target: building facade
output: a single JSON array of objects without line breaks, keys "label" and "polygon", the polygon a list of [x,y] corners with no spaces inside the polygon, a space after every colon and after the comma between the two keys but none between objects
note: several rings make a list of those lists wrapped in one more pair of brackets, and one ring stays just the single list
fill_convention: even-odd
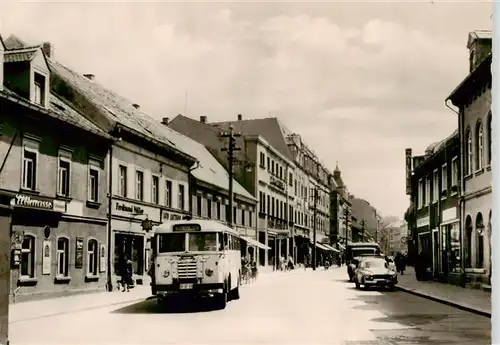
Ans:
[{"label": "building facade", "polygon": [[412,157],[413,163],[410,194],[412,202],[412,206],[407,214],[408,225],[412,235],[414,254],[424,253],[432,269],[433,276],[437,279],[455,284],[461,284],[462,275],[461,260],[462,247],[460,237],[459,196],[459,172],[460,168],[459,157],[459,137],[457,130],[452,135],[441,141],[428,146],[423,156]]},{"label": "building facade", "polygon": [[330,177],[331,192],[330,193],[330,243],[340,249],[344,250],[345,246],[341,243],[347,243],[347,241],[359,241],[353,238],[352,227],[353,223],[352,216],[351,203],[349,200],[349,194],[346,186],[342,178],[340,169],[337,165],[333,173]]},{"label": "building facade", "polygon": [[379,232],[379,221],[376,208],[364,199],[355,197],[354,195],[349,195],[351,206],[352,216],[356,221],[353,225],[353,232],[357,233],[352,237],[356,237],[364,241],[373,241],[378,242]]},{"label": "building facade", "polygon": [[72,293],[104,290],[106,282],[107,262],[107,217],[108,201],[106,197],[109,161],[108,152],[112,138],[89,121],[50,91],[51,72],[46,58],[50,51],[49,45],[27,47],[13,37],[5,41],[6,47],[3,66],[4,74],[0,99],[2,109],[0,150],[4,159],[0,176],[0,195],[4,219],[11,233],[12,251],[11,284],[10,295],[14,301],[33,298],[58,296]]},{"label": "building facade", "polygon": [[140,106],[129,101],[98,84],[92,74],[79,74],[57,62],[53,56],[48,60],[52,73],[52,90],[74,106],[101,128],[115,138],[110,152],[111,168],[111,177],[108,184],[108,191],[110,206],[108,212],[110,219],[108,230],[110,238],[111,269],[108,284],[110,290],[116,285],[120,278],[124,262],[128,259],[132,261],[134,282],[141,285],[148,277],[151,249],[151,228],[165,220],[179,219],[190,213],[189,183],[191,170],[197,160],[182,150],[182,146],[177,143],[177,134],[142,112]]},{"label": "building facade", "polygon": [[463,259],[467,282],[476,285],[491,284],[491,235],[492,195],[491,184],[492,180],[491,169],[492,150],[491,109],[492,96],[491,91],[492,84],[491,65],[492,58],[491,47],[491,31],[475,31],[469,33],[467,46],[469,50],[470,73],[451,94],[448,99],[454,106],[458,108],[461,167],[460,172],[462,203],[460,207],[460,213],[462,225]]}]

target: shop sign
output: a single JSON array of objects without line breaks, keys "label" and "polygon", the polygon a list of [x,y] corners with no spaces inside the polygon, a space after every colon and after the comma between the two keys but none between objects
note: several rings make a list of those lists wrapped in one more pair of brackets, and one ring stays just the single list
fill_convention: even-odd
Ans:
[{"label": "shop sign", "polygon": [[442,222],[447,222],[445,221],[453,220],[457,218],[457,209],[456,207],[452,207],[452,208],[447,209],[442,212]]},{"label": "shop sign", "polygon": [[11,201],[11,205],[20,207],[36,209],[52,211],[60,212],[62,213],[66,212],[66,202],[60,200],[50,199],[43,198],[35,196],[21,194],[17,194]]},{"label": "shop sign", "polygon": [[100,249],[100,265],[99,265],[101,273],[106,271],[106,255],[105,257],[106,250],[106,246],[105,244],[101,244]]},{"label": "shop sign", "polygon": [[405,156],[406,176],[406,195],[410,195],[411,193],[411,181],[412,161],[412,149],[408,147],[405,151]]},{"label": "shop sign", "polygon": [[160,210],[159,208],[140,205],[126,202],[122,201],[115,200],[113,203],[112,211],[114,215],[119,215],[127,217],[145,216],[149,219],[153,221],[160,222]]},{"label": "shop sign", "polygon": [[428,226],[430,224],[430,220],[429,217],[425,217],[417,219],[417,228],[425,226]]},{"label": "shop sign", "polygon": [[47,240],[43,241],[43,247],[42,268],[42,274],[45,275],[50,275],[51,271],[51,242]]},{"label": "shop sign", "polygon": [[183,220],[183,214],[176,213],[174,212],[170,212],[163,210],[162,211],[162,222],[167,221]]},{"label": "shop sign", "polygon": [[83,255],[84,241],[83,237],[78,237],[76,238],[75,255],[75,268],[82,268],[83,266]]}]

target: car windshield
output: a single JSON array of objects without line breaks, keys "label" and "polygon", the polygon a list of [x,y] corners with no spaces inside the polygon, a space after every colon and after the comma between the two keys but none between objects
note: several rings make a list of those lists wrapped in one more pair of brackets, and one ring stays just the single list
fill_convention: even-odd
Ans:
[{"label": "car windshield", "polygon": [[185,251],[185,233],[171,233],[169,234],[161,234],[157,235],[158,237],[159,244],[158,248],[158,252],[161,253],[180,252]]},{"label": "car windshield", "polygon": [[367,268],[386,268],[387,266],[387,264],[385,260],[368,260],[364,261],[364,267]]},{"label": "car windshield", "polygon": [[217,251],[218,246],[217,245],[217,233],[213,232],[213,233],[202,232],[204,233],[189,233],[189,251]]},{"label": "car windshield", "polygon": [[375,255],[376,253],[376,249],[374,248],[356,248],[358,249],[353,249],[353,256],[362,256]]}]

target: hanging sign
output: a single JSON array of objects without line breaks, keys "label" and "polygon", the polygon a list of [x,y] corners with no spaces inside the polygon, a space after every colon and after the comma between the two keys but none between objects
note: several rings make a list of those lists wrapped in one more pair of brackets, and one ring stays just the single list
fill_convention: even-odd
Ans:
[{"label": "hanging sign", "polygon": [[50,275],[51,271],[51,242],[47,240],[43,241],[43,247],[42,268],[42,274],[45,275]]},{"label": "hanging sign", "polygon": [[105,254],[106,252],[106,248],[105,244],[101,244],[100,249],[100,271],[101,273],[106,271],[106,258]]},{"label": "hanging sign", "polygon": [[406,195],[410,195],[411,193],[411,181],[412,161],[412,149],[408,147],[405,151],[405,155],[406,175]]},{"label": "hanging sign", "polygon": [[83,253],[84,241],[83,237],[78,237],[76,238],[75,255],[75,268],[82,268],[83,266]]}]

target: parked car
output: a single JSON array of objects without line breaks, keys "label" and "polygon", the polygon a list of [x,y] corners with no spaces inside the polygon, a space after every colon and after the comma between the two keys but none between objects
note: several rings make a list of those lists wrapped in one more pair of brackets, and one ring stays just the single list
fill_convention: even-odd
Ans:
[{"label": "parked car", "polygon": [[353,281],[354,277],[354,271],[358,262],[354,262],[354,258],[380,256],[381,252],[380,253],[380,248],[378,244],[374,242],[356,242],[348,245],[346,249],[346,258],[347,272],[349,277],[349,281]]},{"label": "parked car", "polygon": [[357,289],[361,288],[362,285],[364,289],[371,287],[387,287],[393,290],[398,281],[396,272],[390,268],[385,258],[377,257],[365,257],[360,259],[355,273],[354,281]]}]

